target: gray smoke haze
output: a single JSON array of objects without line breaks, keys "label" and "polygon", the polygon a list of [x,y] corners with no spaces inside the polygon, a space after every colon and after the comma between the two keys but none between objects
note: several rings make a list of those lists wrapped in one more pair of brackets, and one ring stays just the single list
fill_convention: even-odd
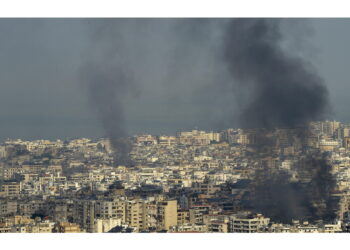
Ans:
[{"label": "gray smoke haze", "polygon": [[[143,78],[141,89],[143,94],[138,98],[129,98],[125,101],[126,125],[131,133],[174,134],[177,130],[192,129],[196,126],[206,130],[236,127],[234,113],[237,106],[229,85],[222,84],[227,82],[227,74],[222,64],[213,56],[221,39],[220,34],[225,26],[217,23],[228,23],[230,19],[209,19],[214,26],[208,26],[208,19],[135,19],[127,22],[121,19],[107,19],[103,21],[117,24],[119,32],[125,37],[125,45],[132,54],[132,64],[142,72]],[[91,48],[93,41],[86,33],[86,19],[75,18],[71,19],[47,18],[36,19],[4,18],[0,20],[0,32],[2,36],[0,47],[0,79],[2,88],[0,94],[0,116],[1,126],[0,141],[9,138],[36,139],[61,139],[81,137],[97,138],[106,135],[90,106],[86,105],[86,96],[76,84],[80,77],[78,69],[82,60],[91,53],[87,48]],[[308,35],[309,31],[304,29],[304,21],[294,19],[283,19],[281,23],[282,42],[296,43],[288,47],[288,54],[298,54],[312,61],[328,85],[335,114],[334,118],[346,123],[350,121],[348,92],[349,92],[348,70],[350,33],[346,32],[350,26],[350,19],[308,19],[313,30],[312,36]],[[169,64],[175,77],[177,72],[184,72],[181,76],[165,83],[163,79]],[[178,25],[179,29],[170,31],[167,27],[179,22],[198,23],[194,26]],[[170,53],[175,53],[182,60],[176,63],[166,62]],[[141,42],[147,45],[142,57],[138,60],[134,59],[140,51]],[[285,22],[294,24],[299,21],[299,26],[292,30],[290,25],[283,26]],[[101,19],[89,19],[90,23],[101,23]],[[200,33],[195,40],[189,35]],[[308,42],[313,48],[305,44],[305,34]],[[312,53],[314,48],[319,50],[318,54]],[[175,68],[180,65],[185,71]],[[230,106],[230,115],[228,111],[226,106]],[[222,121],[217,126],[216,121]],[[233,117],[230,121],[227,117]]]},{"label": "gray smoke haze", "polygon": [[[128,155],[131,148],[125,139],[129,134],[128,121],[134,118],[129,115],[131,110],[133,114],[143,112],[139,116],[143,118],[141,122],[147,124],[143,129],[142,133],[149,130],[148,126],[152,127],[153,117],[162,120],[164,127],[175,124],[181,124],[191,115],[191,103],[207,102],[207,99],[202,99],[198,90],[204,89],[211,84],[220,72],[214,62],[216,58],[214,42],[216,34],[214,27],[217,23],[210,20],[188,19],[189,20],[160,19],[102,19],[100,20],[86,20],[87,33],[89,34],[90,45],[83,59],[83,64],[81,72],[82,85],[86,91],[90,108],[94,110],[105,132],[105,136],[109,138],[119,162],[128,162]],[[189,128],[206,123],[202,118],[195,119],[198,123],[193,123]],[[155,96],[163,101],[162,105],[154,104]],[[198,104],[198,115],[202,116],[203,111]],[[144,105],[151,108],[144,113]],[[179,125],[177,129],[184,129]],[[208,114],[204,117],[208,120]]]},{"label": "gray smoke haze", "polygon": [[229,22],[226,34],[224,38],[224,61],[227,63],[229,71],[235,80],[236,84],[245,91],[249,92],[242,109],[240,113],[240,118],[241,126],[252,128],[293,127],[303,125],[310,121],[324,118],[329,110],[328,90],[325,86],[323,81],[314,69],[311,64],[302,58],[290,55],[282,49],[283,37],[280,28],[281,20],[275,19],[235,19]]}]

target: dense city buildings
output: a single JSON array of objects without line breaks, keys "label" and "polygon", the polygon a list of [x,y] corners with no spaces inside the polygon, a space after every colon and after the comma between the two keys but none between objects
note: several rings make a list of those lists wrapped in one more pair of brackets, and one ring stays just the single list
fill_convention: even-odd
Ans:
[{"label": "dense city buildings", "polygon": [[[216,132],[208,132],[195,130],[179,132],[176,136],[164,135],[139,135],[129,138],[133,146],[130,155],[132,164],[125,166],[115,164],[113,151],[107,138],[94,140],[85,138],[61,141],[37,140],[31,141],[7,140],[0,145],[0,233],[73,233],[88,232],[93,233],[116,232],[166,232],[171,233],[194,232],[241,233],[272,232],[328,233],[349,231],[350,181],[350,126],[336,121],[310,122],[308,133],[300,137],[298,129],[278,128],[266,131],[250,129],[228,129]],[[277,184],[282,175],[288,186],[280,184],[281,189],[287,188],[283,196],[290,196],[287,202],[266,187]],[[323,172],[314,173],[314,164],[324,164]],[[291,197],[303,190],[303,205],[299,205],[299,197]],[[323,196],[323,184],[327,189],[328,196]],[[273,209],[283,203],[283,209]],[[277,174],[279,178],[267,179]],[[311,162],[307,155],[313,155]],[[266,185],[265,180],[273,180]]]}]

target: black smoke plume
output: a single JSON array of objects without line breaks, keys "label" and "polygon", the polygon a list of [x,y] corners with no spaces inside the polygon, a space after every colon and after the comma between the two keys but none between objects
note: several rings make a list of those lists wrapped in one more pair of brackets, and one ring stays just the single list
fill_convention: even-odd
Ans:
[{"label": "black smoke plume", "polygon": [[122,37],[118,31],[118,27],[115,23],[108,21],[97,21],[95,22],[87,22],[91,41],[91,46],[85,63],[81,69],[82,84],[86,89],[89,103],[96,113],[110,142],[111,147],[114,152],[114,160],[116,164],[125,165],[130,165],[131,163],[129,156],[131,149],[131,144],[127,138],[128,135],[125,123],[124,100],[135,85],[131,73],[127,65],[127,59],[122,55],[123,45],[123,41]]},{"label": "black smoke plume", "polygon": [[324,220],[334,219],[335,215],[334,211],[335,207],[331,194],[335,186],[334,180],[331,174],[328,158],[316,149],[307,150],[307,137],[310,133],[307,124],[311,121],[323,119],[329,111],[328,91],[322,79],[313,68],[311,64],[301,57],[289,55],[282,47],[284,39],[280,28],[281,20],[277,19],[235,19],[229,22],[224,37],[224,50],[223,59],[227,66],[229,72],[234,79],[233,83],[239,94],[244,93],[244,98],[240,103],[242,110],[238,118],[242,127],[252,132],[254,138],[260,138],[252,143],[255,148],[256,160],[262,162],[264,158],[281,159],[280,153],[284,146],[277,142],[281,136],[276,132],[278,128],[292,131],[293,137],[288,143],[297,151],[294,155],[296,160],[293,169],[297,176],[293,178],[290,172],[278,169],[275,164],[266,165],[260,164],[254,175],[255,180],[251,190],[251,205],[257,212],[261,212],[276,221],[289,222],[293,219]]},{"label": "black smoke plume", "polygon": [[234,19],[229,23],[225,38],[225,46],[224,59],[227,64],[229,71],[234,78],[239,87],[251,90],[249,99],[242,111],[240,117],[242,127],[259,128],[292,127],[301,125],[305,125],[306,122],[322,118],[326,113],[329,106],[328,99],[328,92],[322,80],[312,68],[310,64],[301,58],[289,55],[280,47],[283,39],[280,29],[280,20],[276,19]]}]

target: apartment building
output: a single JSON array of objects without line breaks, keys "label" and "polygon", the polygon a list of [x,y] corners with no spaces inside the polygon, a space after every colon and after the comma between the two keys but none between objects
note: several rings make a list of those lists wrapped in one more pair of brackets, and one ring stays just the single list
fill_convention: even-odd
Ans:
[{"label": "apartment building", "polygon": [[1,183],[0,186],[0,196],[7,197],[19,196],[21,191],[21,182],[11,181],[3,181],[2,185]]},{"label": "apartment building", "polygon": [[257,232],[264,227],[268,226],[270,219],[265,217],[260,214],[258,214],[254,216],[249,216],[246,218],[242,218],[234,216],[231,219],[230,226],[230,230],[231,232],[244,233],[255,233]]},{"label": "apartment building", "polygon": [[169,230],[170,227],[178,225],[177,224],[177,219],[178,221],[177,212],[177,201],[175,200],[171,200],[167,201],[162,201],[158,203],[158,229],[161,230]]}]

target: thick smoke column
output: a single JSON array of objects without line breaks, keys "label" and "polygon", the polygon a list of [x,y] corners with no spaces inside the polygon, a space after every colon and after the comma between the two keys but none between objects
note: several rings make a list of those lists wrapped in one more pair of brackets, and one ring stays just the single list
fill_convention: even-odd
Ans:
[{"label": "thick smoke column", "polygon": [[240,116],[240,123],[243,128],[252,128],[255,134],[260,137],[260,142],[256,143],[256,158],[278,158],[277,151],[282,149],[280,145],[275,144],[272,136],[278,128],[288,128],[295,135],[292,144],[300,144],[297,162],[295,167],[299,180],[291,182],[291,175],[286,171],[277,170],[272,166],[266,167],[262,166],[256,171],[254,185],[252,189],[251,204],[255,210],[261,212],[275,220],[288,222],[292,219],[328,220],[334,218],[334,213],[331,192],[335,185],[326,156],[317,151],[305,152],[306,139],[310,132],[307,127],[308,122],[324,118],[329,110],[328,92],[322,80],[312,68],[310,64],[301,57],[294,57],[286,53],[282,48],[283,37],[280,28],[280,19],[235,19],[229,22],[224,38],[224,60],[231,75],[235,80],[235,87],[239,89],[239,94],[248,93],[240,104],[243,106]]},{"label": "thick smoke column", "polygon": [[328,106],[328,92],[321,78],[311,69],[309,64],[301,58],[293,57],[284,52],[281,47],[282,37],[280,30],[280,20],[276,19],[234,19],[229,23],[225,38],[225,48],[224,59],[228,66],[229,71],[240,87],[251,90],[251,94],[249,102],[242,111],[240,119],[242,126],[253,128],[293,127],[301,125],[305,125],[306,122],[322,118],[327,110]]},{"label": "thick smoke column", "polygon": [[115,159],[117,164],[129,164],[129,159],[128,155],[131,149],[131,146],[126,139],[127,135],[124,121],[125,119],[123,105],[122,101],[126,92],[126,86],[128,82],[127,76],[124,73],[118,66],[108,65],[100,65],[92,64],[86,66],[84,70],[84,76],[88,91],[89,98],[110,141],[111,146],[115,153]]},{"label": "thick smoke column", "polygon": [[129,156],[131,145],[127,138],[128,134],[125,125],[125,116],[123,102],[131,89],[134,86],[130,71],[126,65],[126,61],[121,53],[123,42],[122,37],[115,31],[119,27],[115,27],[110,23],[100,22],[88,23],[91,33],[92,45],[89,52],[90,53],[86,61],[81,70],[82,85],[86,88],[89,103],[96,113],[105,131],[106,135],[109,139],[112,148],[114,152],[114,160],[116,164],[128,165],[131,164]]}]

